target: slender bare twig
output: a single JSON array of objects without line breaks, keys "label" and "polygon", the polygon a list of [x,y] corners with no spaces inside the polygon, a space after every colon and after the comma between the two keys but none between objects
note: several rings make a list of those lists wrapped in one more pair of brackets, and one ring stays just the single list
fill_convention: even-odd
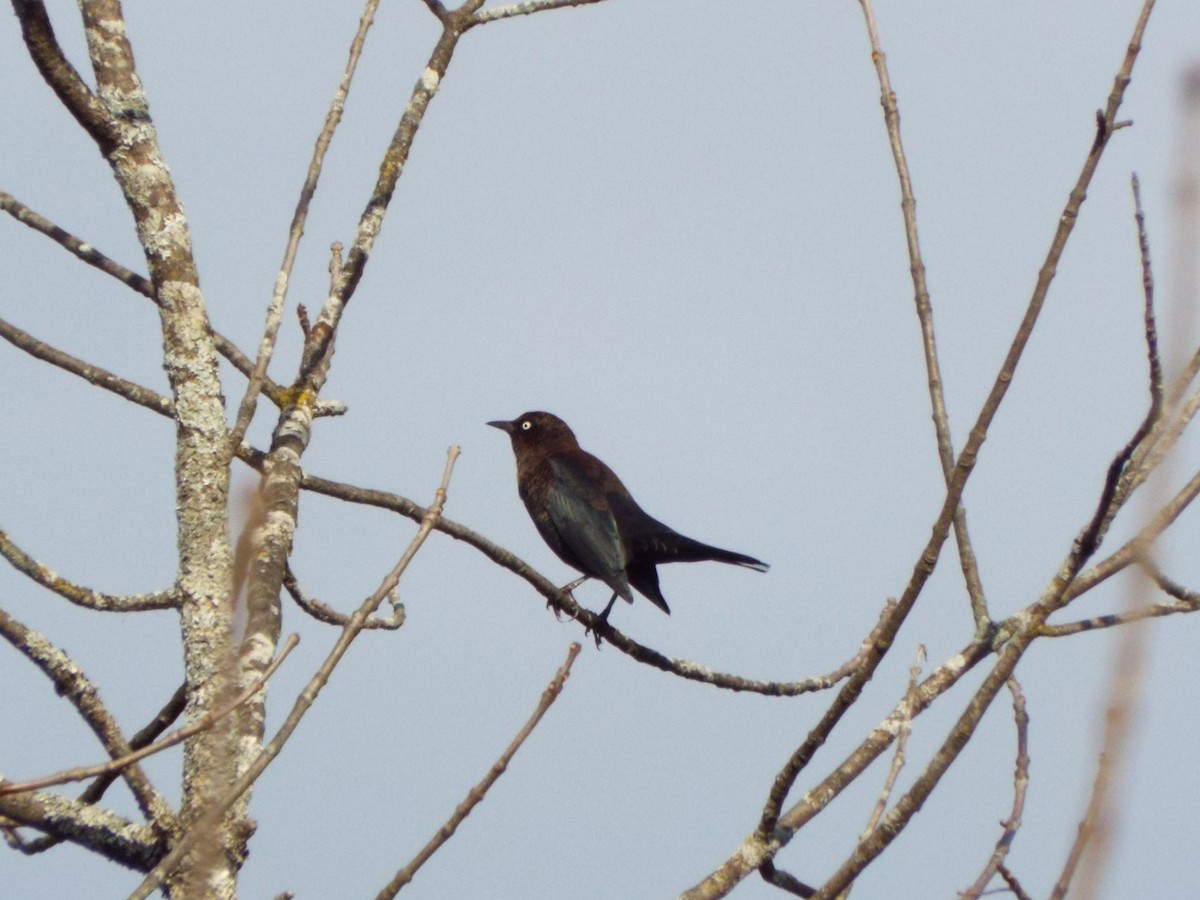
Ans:
[{"label": "slender bare twig", "polygon": [[[68,654],[56,647],[43,635],[17,621],[4,611],[0,609],[0,635],[40,670],[53,684],[57,692],[71,703],[111,757],[126,755],[130,748],[115,718],[101,699],[97,688]],[[140,767],[130,767],[122,773],[141,811],[158,828],[168,832],[175,824],[175,813],[166,799],[150,781]],[[11,792],[0,779],[0,796]],[[36,783],[31,790],[46,786]]]},{"label": "slender bare twig", "polygon": [[267,681],[299,642],[298,635],[292,634],[283,645],[278,655],[261,678],[230,703],[222,707],[211,711],[189,725],[179,729],[164,738],[104,763],[85,767],[77,767],[37,779],[21,782],[0,781],[0,796],[34,791],[53,786],[124,771],[146,757],[156,754],[177,745],[193,735],[208,728],[232,712],[265,687]]},{"label": "slender bare twig", "polygon": [[1109,614],[1063,624],[1042,626],[1039,635],[1046,637],[1062,637],[1086,631],[1134,623],[1145,619],[1181,613],[1195,612],[1200,610],[1200,597],[1192,595],[1190,599],[1173,602],[1154,604],[1120,613]]},{"label": "slender bare twig", "polygon": [[1158,566],[1147,560],[1142,563],[1144,570],[1159,589],[1178,600],[1182,603],[1192,605],[1200,603],[1200,593],[1188,589],[1181,584],[1173,580],[1160,570]]},{"label": "slender bare twig", "polygon": [[[1101,495],[1098,508],[1104,512],[1093,520],[1093,528],[1078,538],[1098,547],[1117,513],[1133,493],[1144,481],[1151,468],[1144,462],[1135,462],[1144,452],[1145,444],[1154,442],[1154,436],[1162,433],[1161,424],[1163,416],[1163,386],[1154,301],[1153,279],[1137,174],[1132,177],[1135,218],[1143,277],[1144,308],[1143,319],[1149,371],[1148,381],[1150,402],[1147,412],[1134,434],[1110,464],[1105,488]],[[1162,442],[1161,450],[1165,452],[1168,442]],[[1156,465],[1161,456],[1155,458]]]},{"label": "slender bare twig", "polygon": [[[901,207],[914,292],[915,307],[920,328],[939,459],[947,488],[953,477],[956,463],[938,356],[932,306],[919,240],[916,213],[916,200],[900,133],[900,117],[896,94],[891,84],[885,55],[879,40],[873,9],[869,2],[860,1],[867,28],[872,57],[880,89],[880,102],[884,112],[885,125],[901,191]],[[960,562],[977,632],[982,636],[992,627],[977,561],[969,535],[965,508],[960,500],[954,512],[953,524]]]},{"label": "slender bare twig", "polygon": [[[349,623],[351,616],[336,611],[320,601],[305,595],[289,565],[284,578],[284,586],[297,605],[305,612],[316,620],[333,625],[344,626]],[[392,615],[386,618],[371,617],[363,625],[364,630],[397,630],[404,624],[405,618],[404,607],[393,594],[387,598],[392,607]]]},{"label": "slender bare twig", "polygon": [[[141,749],[156,740],[184,711],[186,704],[186,685],[181,685],[150,722],[131,737],[128,743],[131,750]],[[33,855],[44,852],[62,843],[65,838],[58,835],[47,835],[31,840],[25,840],[12,828],[0,825],[9,846],[26,855]],[[76,802],[85,805],[95,804],[103,797],[108,788],[120,776],[120,772],[112,772],[98,777],[83,790]]]},{"label": "slender bare twig", "polygon": [[0,554],[16,569],[37,583],[81,607],[99,611],[113,611],[124,612],[169,609],[177,606],[177,593],[174,589],[147,594],[121,596],[102,593],[80,586],[68,581],[27,554],[13,542],[4,530],[0,528]]},{"label": "slender bare twig", "polygon": [[1087,860],[1078,896],[1086,899],[1095,896],[1112,841],[1114,796],[1132,737],[1131,721],[1140,691],[1146,639],[1145,628],[1135,627],[1122,631],[1110,678],[1110,701],[1106,714],[1105,731],[1089,802],[1061,874],[1050,895],[1050,900],[1061,900],[1067,895],[1074,877],[1086,855]]},{"label": "slender bare twig", "polygon": [[170,399],[156,392],[115,375],[100,367],[90,364],[34,338],[26,332],[4,320],[0,320],[0,337],[32,356],[78,376],[95,386],[105,389],[166,417],[174,417],[174,405]]},{"label": "slender bare twig", "polygon": [[315,146],[289,230],[285,252],[268,307],[267,318],[257,358],[246,388],[230,438],[231,446],[235,448],[240,444],[253,417],[258,394],[263,384],[273,352],[292,271],[311,201],[315,193],[326,153],[343,113],[346,100],[368,31],[373,23],[379,0],[367,0],[351,45],[348,61]]},{"label": "slender bare twig", "polygon": [[1136,563],[1144,556],[1145,548],[1151,545],[1183,512],[1200,494],[1200,470],[1178,492],[1168,503],[1164,504],[1145,526],[1137,534],[1111,555],[1079,575],[1064,594],[1064,604],[1087,592],[1130,565]]},{"label": "slender bare twig", "polygon": [[[116,262],[88,243],[81,240],[21,203],[9,194],[0,192],[0,210],[8,213],[19,222],[52,239],[82,261],[109,275],[157,304],[152,284],[149,280]],[[218,352],[243,375],[250,376],[255,366],[233,342],[214,330],[213,339]],[[342,404],[331,401],[320,401],[314,413],[318,417],[344,414],[345,409]],[[282,405],[283,389],[269,378],[265,378],[261,390],[277,405]]]},{"label": "slender bare twig", "polygon": [[[1132,720],[1140,691],[1147,637],[1145,627],[1125,628],[1120,634],[1116,655],[1110,676],[1109,701],[1104,737],[1088,807],[1060,876],[1050,896],[1051,900],[1059,900],[1066,896],[1080,864],[1086,858],[1078,893],[1085,900],[1097,893],[1112,842],[1115,828],[1116,793],[1132,737]],[[1152,412],[1162,406],[1161,365],[1158,359],[1153,310],[1153,280],[1138,182],[1135,174],[1132,183],[1146,302],[1146,328],[1150,354]],[[1145,592],[1146,583],[1139,580],[1127,595],[1126,613],[1135,614],[1147,608],[1139,600]],[[1155,570],[1150,546],[1145,546],[1140,557],[1146,568]]]},{"label": "slender bare twig", "polygon": [[[723,896],[749,871],[757,867],[780,846],[776,828],[780,807],[796,778],[853,703],[877,667],[898,628],[903,623],[937,563],[961,497],[987,433],[1015,375],[1016,369],[1038,320],[1067,241],[1072,234],[1089,185],[1116,125],[1116,118],[1141,45],[1141,40],[1154,0],[1145,1],[1104,111],[1098,118],[1097,132],[1063,211],[1025,313],[999,371],[959,457],[940,512],[889,625],[884,630],[878,651],[870,656],[841,689],[830,708],[776,778],[755,834],[715,872],[684,895],[689,900]],[[878,829],[868,848],[862,848],[818,894],[834,896],[899,833]],[[1005,681],[1020,656],[1023,648],[990,675],[998,677],[977,695],[985,701],[957,723],[956,734],[973,732],[975,714],[981,715]],[[1046,596],[1061,605],[1064,590],[1078,572],[1066,563]],[[911,800],[934,786],[942,775],[932,767],[906,799]],[[1072,558],[1081,565],[1096,548],[1087,541],[1077,542]],[[916,808],[894,809],[891,816],[901,828]],[[1093,539],[1100,529],[1088,527]],[[861,745],[864,750],[873,742],[869,739]],[[1049,615],[1049,608],[1038,615]]]},{"label": "slender bare twig", "polygon": [[0,192],[0,209],[8,213],[18,221],[55,241],[79,259],[116,279],[137,292],[155,301],[152,285],[149,280],[114,261],[89,243],[83,241],[26,206],[10,194]]},{"label": "slender bare twig", "polygon": [[530,0],[530,2],[524,2],[478,11],[474,16],[475,22],[479,24],[556,9],[595,4],[603,0]]},{"label": "slender bare twig", "polygon": [[44,79],[66,108],[107,156],[120,142],[120,128],[108,111],[66,58],[57,42],[48,14],[41,0],[13,0],[13,8],[22,29],[22,36],[32,59]]},{"label": "slender bare twig", "polygon": [[1135,219],[1143,278],[1144,310],[1144,325],[1148,352],[1149,378],[1152,418],[1157,419],[1162,410],[1164,385],[1163,370],[1158,347],[1157,330],[1154,299],[1154,280],[1147,232],[1138,176],[1134,173],[1131,177],[1131,185],[1135,206]]},{"label": "slender bare twig", "polygon": [[227,810],[247,791],[281,751],[312,705],[355,638],[361,633],[365,622],[397,585],[401,576],[434,527],[446,501],[448,485],[460,448],[456,446],[450,448],[444,473],[434,501],[416,534],[395,566],[372,595],[368,597],[354,614],[325,660],[297,698],[289,714],[275,735],[221,798],[212,804],[159,862],[130,896],[128,900],[145,900],[171,873],[198,838],[222,818]]},{"label": "slender bare twig", "polygon": [[560,694],[570,673],[571,668],[581,648],[579,643],[572,643],[568,650],[567,658],[543,693],[537,707],[532,715],[481,781],[471,789],[464,801],[457,806],[453,814],[431,839],[406,866],[402,868],[377,896],[377,900],[390,900],[411,880],[419,868],[452,837],[459,826],[471,812],[484,798],[491,787],[506,770],[516,753]]},{"label": "slender bare twig", "polygon": [[898,725],[893,760],[884,784],[865,829],[860,835],[860,841],[865,840],[877,826],[886,808],[900,773],[905,763],[905,751],[908,737],[911,732],[913,716],[913,699],[916,694],[918,679],[926,658],[926,648],[919,644],[914,663],[910,670],[908,683],[905,695],[900,705],[901,715]]},{"label": "slender bare twig", "polygon": [[1005,882],[1009,890],[1013,893],[1015,900],[1032,900],[1029,894],[1025,892],[1015,875],[1002,863],[998,868],[998,872]]},{"label": "slender bare twig", "polygon": [[1002,824],[1003,831],[988,862],[974,884],[959,895],[965,900],[977,900],[982,895],[988,884],[1003,865],[1013,841],[1022,823],[1023,808],[1028,786],[1028,773],[1030,761],[1028,754],[1028,729],[1029,719],[1024,696],[1016,679],[1010,678],[1007,685],[1013,698],[1013,707],[1017,744],[1017,752],[1014,770],[1014,797],[1012,810],[1009,816]]}]

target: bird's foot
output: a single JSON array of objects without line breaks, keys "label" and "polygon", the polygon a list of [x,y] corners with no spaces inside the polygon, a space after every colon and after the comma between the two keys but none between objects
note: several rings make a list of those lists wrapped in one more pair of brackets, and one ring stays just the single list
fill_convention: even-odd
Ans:
[{"label": "bird's foot", "polygon": [[[604,609],[596,618],[595,625],[601,625],[608,628],[608,617],[618,596],[615,592]],[[598,650],[602,642],[602,636],[599,628],[590,626],[585,626],[585,636],[590,633],[595,641]]]},{"label": "bird's foot", "polygon": [[[570,595],[573,590],[591,577],[586,575],[573,581],[559,589],[559,597]],[[562,622],[562,610],[558,607],[553,599],[549,599],[546,604],[547,608],[553,611],[557,621]]]}]

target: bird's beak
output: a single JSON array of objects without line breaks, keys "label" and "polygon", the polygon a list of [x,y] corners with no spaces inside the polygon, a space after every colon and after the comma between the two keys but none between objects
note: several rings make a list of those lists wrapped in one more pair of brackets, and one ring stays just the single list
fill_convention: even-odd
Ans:
[{"label": "bird's beak", "polygon": [[488,425],[506,432],[511,435],[514,429],[514,423],[511,421],[506,421],[501,420],[497,421],[492,421],[485,423]]}]

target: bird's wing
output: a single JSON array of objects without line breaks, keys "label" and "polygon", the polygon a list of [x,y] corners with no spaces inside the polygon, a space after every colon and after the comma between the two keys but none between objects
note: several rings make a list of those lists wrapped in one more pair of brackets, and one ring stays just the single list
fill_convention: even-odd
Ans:
[{"label": "bird's wing", "polygon": [[547,507],[552,522],[563,542],[578,559],[585,572],[601,579],[627,601],[632,602],[632,594],[625,574],[626,558],[616,520],[604,495],[586,475],[579,463],[566,456],[556,455],[548,460],[554,478],[547,497]]}]

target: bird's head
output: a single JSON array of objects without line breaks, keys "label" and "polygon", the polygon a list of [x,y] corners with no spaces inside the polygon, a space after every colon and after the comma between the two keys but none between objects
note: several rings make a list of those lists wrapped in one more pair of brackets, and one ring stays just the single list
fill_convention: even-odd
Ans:
[{"label": "bird's head", "polygon": [[491,421],[486,424],[508,433],[512,441],[514,452],[519,453],[523,450],[544,449],[567,446],[577,446],[577,441],[569,426],[555,415],[540,411],[530,411],[510,421]]}]

